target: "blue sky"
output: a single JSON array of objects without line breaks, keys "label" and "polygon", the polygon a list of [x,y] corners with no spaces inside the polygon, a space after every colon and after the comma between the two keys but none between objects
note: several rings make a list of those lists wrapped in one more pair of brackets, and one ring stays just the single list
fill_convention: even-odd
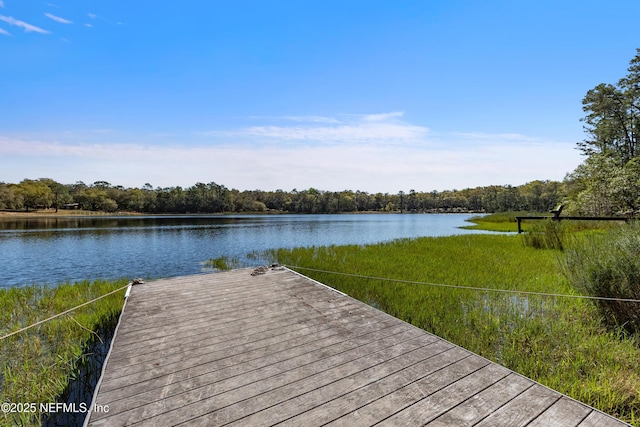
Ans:
[{"label": "blue sky", "polygon": [[535,179],[561,180],[583,160],[575,146],[583,138],[581,100],[587,90],[602,82],[615,83],[625,72],[640,43],[636,24],[640,1],[492,1],[262,0],[160,2],[112,0],[0,0],[0,182],[18,182],[25,178],[49,177],[63,183],[105,181],[126,187],[190,185],[212,181],[237,189],[287,190],[309,188],[379,192],[447,190],[488,185],[519,185]]}]

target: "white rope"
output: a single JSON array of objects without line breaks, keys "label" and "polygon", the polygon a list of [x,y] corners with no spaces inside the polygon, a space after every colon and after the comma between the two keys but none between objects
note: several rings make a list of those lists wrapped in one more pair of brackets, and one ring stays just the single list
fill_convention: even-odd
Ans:
[{"label": "white rope", "polygon": [[579,299],[597,300],[623,302],[631,302],[640,303],[639,299],[631,299],[607,297],[588,296],[582,295],[560,294],[518,290],[478,287],[459,285],[454,285],[433,283],[398,279],[383,278],[349,273],[345,273],[325,270],[289,265],[286,267],[293,269],[299,269],[337,275],[383,281],[411,284],[425,285],[429,286],[451,288],[480,291],[488,291],[502,293],[510,293],[551,297],[561,297]]},{"label": "white rope", "polygon": [[0,341],[29,329],[47,322],[56,318],[62,316],[71,312],[77,309],[90,304],[96,301],[113,294],[118,292],[128,287],[129,285],[124,286],[94,299],[62,312],[43,320],[37,322],[33,324],[8,334],[0,337]]}]

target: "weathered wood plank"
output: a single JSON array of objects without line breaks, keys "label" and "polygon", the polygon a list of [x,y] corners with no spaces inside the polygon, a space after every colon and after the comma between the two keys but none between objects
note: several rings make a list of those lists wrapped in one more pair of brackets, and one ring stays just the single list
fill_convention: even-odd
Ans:
[{"label": "weathered wood plank", "polygon": [[[406,398],[402,405],[392,405],[393,410],[406,408],[386,419],[379,425],[383,426],[406,425],[424,425],[475,394],[495,383],[509,374],[507,369],[497,365],[488,363],[480,369],[469,373],[465,371],[455,372],[449,375],[448,381],[453,383],[443,388],[438,389],[439,386],[446,385],[445,372],[441,373],[435,379],[424,381],[419,381],[406,388]],[[469,359],[474,359],[474,367],[481,366],[484,359],[472,355]]]},{"label": "weathered wood plank", "polygon": [[[346,361],[338,359],[303,367],[265,380],[252,383],[212,397],[201,398],[193,402],[186,402],[174,411],[166,413],[156,420],[146,420],[151,425],[160,421],[171,424],[180,420],[189,420],[190,425],[219,425],[226,424],[318,388],[345,379],[343,386],[353,387],[394,371],[414,362],[421,357],[420,352],[414,351],[434,342],[430,338],[418,337],[374,352],[368,351],[357,358]],[[436,341],[435,346],[447,346],[440,341]],[[397,356],[406,355],[401,358]]]},{"label": "weathered wood plank", "polygon": [[[118,343],[120,345],[132,344],[136,345],[142,341],[149,340],[156,337],[187,334],[194,334],[194,326],[210,324],[212,322],[230,323],[243,318],[247,321],[258,321],[261,316],[270,315],[284,314],[293,309],[286,303],[287,293],[274,293],[266,296],[260,300],[260,304],[249,304],[246,298],[241,298],[242,302],[236,305],[219,303],[215,304],[210,304],[205,300],[194,301],[174,308],[164,307],[160,312],[164,317],[157,322],[159,315],[153,316],[153,322],[145,321],[144,326],[136,325],[130,325],[127,318],[127,326],[123,328],[121,337]],[[322,291],[316,290],[311,296],[322,296]],[[175,317],[183,318],[185,322],[175,323]],[[192,308],[196,303],[202,313],[199,313]],[[166,315],[167,321],[163,320]]]},{"label": "weathered wood plank", "polygon": [[586,406],[570,399],[563,397],[534,420],[529,426],[532,427],[574,427],[584,420],[592,410]]},{"label": "weathered wood plank", "polygon": [[[230,424],[239,426],[246,422],[250,424],[257,423],[262,420],[270,424],[274,424],[289,419],[284,425],[299,425],[320,424],[335,419],[341,411],[347,412],[346,407],[361,407],[372,401],[391,390],[396,390],[415,377],[416,372],[426,373],[433,372],[456,363],[467,356],[466,352],[454,347],[441,345],[443,341],[439,341],[425,348],[419,353],[411,353],[420,361],[412,363],[415,359],[407,357],[403,359],[403,364],[398,360],[386,362],[389,368],[378,366],[376,370],[372,369],[318,388],[308,393],[302,394]],[[348,390],[356,390],[349,394]]]},{"label": "weathered wood plank", "polygon": [[605,427],[621,425],[623,423],[617,424],[613,422],[611,417],[607,415],[597,411],[593,410],[577,427]]},{"label": "weathered wood plank", "polygon": [[310,315],[303,310],[292,310],[287,313],[260,317],[251,323],[241,322],[231,324],[222,329],[208,326],[198,328],[199,334],[194,336],[186,336],[181,334],[168,336],[151,342],[145,340],[146,344],[155,351],[140,354],[133,345],[130,349],[121,349],[112,360],[117,360],[122,367],[150,361],[154,359],[166,359],[171,355],[198,351],[202,348],[217,346],[221,343],[227,343],[250,340],[283,333],[285,328],[300,329],[304,326],[326,323],[326,316],[320,315]]},{"label": "weathered wood plank", "polygon": [[530,387],[534,385],[533,381],[512,373],[498,382],[476,394],[443,414],[425,425],[432,427],[447,427],[454,426],[465,427],[472,426]]},{"label": "weathered wood plank", "polygon": [[[438,382],[452,382],[457,375],[463,375],[472,370],[478,369],[480,358],[470,358],[468,352],[457,347],[453,347],[443,352],[391,375],[350,392],[289,420],[285,425],[304,425],[316,419],[326,422],[331,422],[327,425],[372,425],[384,419],[398,410],[407,400],[407,395],[414,392],[409,390],[417,379],[423,379],[425,387],[436,387]],[[422,395],[426,390],[419,390],[418,394]]]},{"label": "weathered wood plank", "polygon": [[126,383],[137,382],[149,379],[199,364],[207,363],[256,349],[267,347],[274,344],[287,343],[291,340],[301,338],[308,340],[313,339],[316,335],[321,333],[329,335],[333,332],[325,323],[318,322],[310,325],[299,326],[292,325],[265,337],[247,342],[243,342],[242,337],[235,340],[229,340],[223,343],[202,347],[188,354],[179,354],[155,361],[113,368],[113,376],[104,382],[105,389],[113,388],[113,383],[120,379]]},{"label": "weathered wood plank", "polygon": [[[349,352],[367,352],[384,345],[383,339],[388,338],[389,343],[395,343],[403,331],[399,330],[398,326],[390,327],[386,324],[380,323],[381,329],[377,330],[346,340],[341,336],[335,335],[311,343],[284,349],[278,352],[234,364],[213,363],[207,366],[210,370],[194,369],[183,375],[173,373],[158,379],[104,392],[102,397],[120,405],[119,410],[127,410],[170,397],[190,390],[199,389],[211,396],[218,390],[226,390],[243,386],[259,380],[266,379],[278,374],[332,357],[336,355]],[[135,399],[127,398],[135,394]],[[117,402],[123,398],[125,402]]]},{"label": "weathered wood plank", "polygon": [[479,427],[496,427],[500,426],[509,427],[525,426],[540,415],[544,411],[561,398],[560,394],[535,383],[534,385],[500,408],[494,412],[482,421],[476,425]]},{"label": "weathered wood plank", "polygon": [[437,337],[290,271],[272,271],[254,278],[245,270],[159,280],[134,287],[121,320],[95,401],[99,405],[109,405],[109,413],[90,413],[89,426],[224,425],[259,426],[280,423],[284,425],[370,425],[381,422],[385,425],[480,426],[550,425],[623,426],[618,421],[571,400]]}]

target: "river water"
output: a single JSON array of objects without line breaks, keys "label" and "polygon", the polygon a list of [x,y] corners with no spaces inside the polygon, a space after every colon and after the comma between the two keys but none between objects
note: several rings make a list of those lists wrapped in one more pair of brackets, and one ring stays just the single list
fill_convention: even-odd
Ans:
[{"label": "river water", "polygon": [[315,246],[375,243],[394,239],[474,233],[474,231],[460,229],[473,214],[359,214],[355,215],[271,215],[187,216],[130,216],[114,217],[0,218],[0,288],[36,284],[55,284],[86,279],[147,278],[170,277],[204,272],[203,262],[211,258],[225,257],[238,260],[240,266],[256,266],[266,261],[248,255],[270,249]]}]

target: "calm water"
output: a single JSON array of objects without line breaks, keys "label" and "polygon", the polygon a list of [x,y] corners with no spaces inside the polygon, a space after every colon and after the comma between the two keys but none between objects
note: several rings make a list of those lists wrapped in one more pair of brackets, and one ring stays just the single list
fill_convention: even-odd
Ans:
[{"label": "calm water", "polygon": [[285,215],[263,216],[187,216],[54,218],[21,220],[0,218],[0,287],[20,286],[36,283],[56,284],[60,282],[102,278],[155,278],[193,274],[203,271],[203,261],[223,256],[238,259],[243,266],[259,265],[265,262],[247,257],[249,253],[273,248],[373,243],[407,237],[454,235],[474,232],[459,229],[471,215],[397,214],[363,214],[359,215]]}]

